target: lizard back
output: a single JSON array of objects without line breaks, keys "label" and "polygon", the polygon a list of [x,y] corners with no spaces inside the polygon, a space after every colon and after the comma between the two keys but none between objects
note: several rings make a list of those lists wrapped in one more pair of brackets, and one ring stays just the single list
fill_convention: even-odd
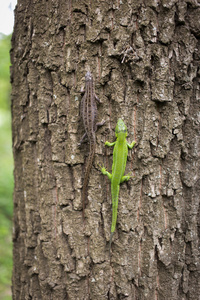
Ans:
[{"label": "lizard back", "polygon": [[97,115],[97,111],[96,98],[93,85],[93,80],[91,72],[87,72],[85,78],[85,93],[82,99],[82,106],[81,110],[84,127],[85,130],[90,143],[93,143],[95,140],[95,124]]},{"label": "lizard back", "polygon": [[87,72],[85,78],[85,93],[82,99],[81,106],[81,112],[85,131],[89,141],[90,145],[90,150],[88,159],[86,167],[83,185],[82,203],[83,205],[83,218],[84,216],[85,205],[87,204],[87,189],[89,181],[90,172],[91,170],[95,152],[96,140],[95,129],[96,131],[96,123],[97,111],[96,98],[97,98],[94,91],[93,80],[92,74],[89,72]]}]

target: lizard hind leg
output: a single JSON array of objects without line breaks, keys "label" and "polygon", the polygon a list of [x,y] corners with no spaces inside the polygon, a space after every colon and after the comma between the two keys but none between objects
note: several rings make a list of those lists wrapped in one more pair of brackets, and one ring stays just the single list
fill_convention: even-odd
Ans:
[{"label": "lizard hind leg", "polygon": [[95,124],[94,132],[95,131],[96,132],[98,127],[100,127],[104,125],[106,121],[104,120],[102,120],[102,121]]},{"label": "lizard hind leg", "polygon": [[120,184],[121,183],[122,183],[129,180],[129,179],[133,177],[134,176],[132,176],[129,174],[126,175],[121,178]]},{"label": "lizard hind leg", "polygon": [[87,141],[87,133],[85,133],[82,137],[79,143],[78,144],[79,147],[83,142]]},{"label": "lizard hind leg", "polygon": [[107,171],[105,167],[102,167],[101,170],[102,174],[107,176],[111,181],[112,178],[112,174]]}]

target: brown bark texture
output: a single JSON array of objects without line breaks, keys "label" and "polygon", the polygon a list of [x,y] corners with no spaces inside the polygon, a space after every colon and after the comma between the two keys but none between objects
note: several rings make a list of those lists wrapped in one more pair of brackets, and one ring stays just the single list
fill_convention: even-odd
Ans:
[{"label": "brown bark texture", "polygon": [[[14,258],[13,277],[13,300],[34,299],[75,299],[153,299],[157,300],[172,299],[200,299],[199,233],[200,219],[199,201],[200,197],[200,86],[199,64],[200,60],[200,3],[195,0],[142,0],[115,1],[19,0],[15,12],[15,24],[12,40],[11,61],[13,149],[15,166],[13,254]],[[117,227],[113,237],[111,258],[108,251],[111,222],[111,193],[109,180],[100,173],[99,165],[103,165],[111,172],[113,149],[104,147],[105,140],[115,141],[114,130],[118,118],[122,118],[128,128],[128,143],[136,139],[137,145],[128,154],[126,173],[131,172],[134,177],[120,187]],[[84,175],[89,149],[88,143],[77,146],[84,132],[83,124],[80,118],[80,104],[86,70],[94,75],[96,92],[101,102],[98,106],[98,121],[107,121],[96,133],[97,146],[88,189],[88,204],[85,211],[85,222],[83,222],[81,195]]]}]

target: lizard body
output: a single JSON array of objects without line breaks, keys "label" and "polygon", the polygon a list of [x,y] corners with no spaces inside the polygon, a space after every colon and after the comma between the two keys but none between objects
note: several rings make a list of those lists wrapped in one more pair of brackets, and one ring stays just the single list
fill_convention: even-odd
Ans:
[{"label": "lizard body", "polygon": [[101,172],[105,175],[107,175],[111,182],[112,207],[112,217],[111,232],[109,246],[109,255],[110,253],[112,239],[116,226],[117,217],[118,201],[119,192],[120,184],[125,181],[127,181],[132,177],[129,175],[124,176],[126,165],[128,152],[128,148],[132,149],[136,142],[134,141],[130,144],[128,143],[126,139],[127,133],[127,128],[122,119],[119,119],[115,130],[115,134],[117,139],[114,143],[110,143],[106,141],[105,145],[110,146],[114,146],[113,155],[112,174],[107,171],[104,166],[101,168]]},{"label": "lizard body", "polygon": [[90,150],[88,159],[86,167],[83,185],[82,199],[83,211],[83,216],[84,218],[84,213],[87,197],[87,190],[89,179],[89,177],[92,165],[94,158],[96,143],[96,136],[95,132],[98,126],[104,125],[104,121],[100,123],[96,123],[97,113],[97,106],[96,101],[100,102],[94,91],[93,80],[92,74],[88,71],[85,76],[85,93],[82,99],[81,104],[81,114],[83,121],[85,132],[80,142],[80,145],[86,136],[87,136],[90,146]]}]

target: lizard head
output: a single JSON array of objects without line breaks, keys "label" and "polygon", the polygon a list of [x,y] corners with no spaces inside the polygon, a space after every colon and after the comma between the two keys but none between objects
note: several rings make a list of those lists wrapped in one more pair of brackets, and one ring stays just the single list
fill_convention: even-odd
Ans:
[{"label": "lizard head", "polygon": [[92,74],[88,71],[85,76],[85,81],[87,82],[92,80]]},{"label": "lizard head", "polygon": [[118,120],[115,130],[115,134],[117,138],[120,137],[118,138],[123,137],[124,139],[124,135],[126,138],[127,134],[127,128],[125,124],[122,119],[118,119]]}]

